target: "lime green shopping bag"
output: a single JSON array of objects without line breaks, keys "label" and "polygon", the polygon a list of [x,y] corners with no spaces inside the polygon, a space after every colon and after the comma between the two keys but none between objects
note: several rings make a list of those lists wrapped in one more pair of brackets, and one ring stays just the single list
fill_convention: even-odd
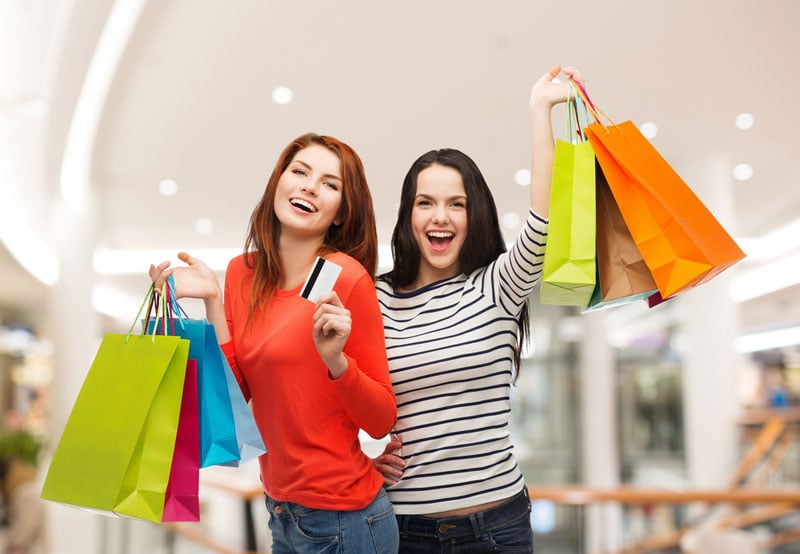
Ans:
[{"label": "lime green shopping bag", "polygon": [[128,516],[155,522],[161,521],[174,450],[188,360],[189,342],[176,336],[106,334],[103,339],[78,395],[48,469],[41,495],[45,499],[95,510],[105,513]]},{"label": "lime green shopping bag", "polygon": [[[595,194],[595,155],[588,141],[574,143],[558,140],[555,146],[547,243],[545,249],[542,281],[540,289],[540,303],[586,307],[590,302],[596,283],[596,217]],[[568,119],[577,112],[573,99],[568,104]]]}]

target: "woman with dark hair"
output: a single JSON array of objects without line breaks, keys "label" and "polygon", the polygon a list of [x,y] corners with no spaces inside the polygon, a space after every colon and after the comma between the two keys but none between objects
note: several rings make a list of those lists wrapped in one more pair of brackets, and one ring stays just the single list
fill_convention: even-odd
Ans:
[{"label": "woman with dark hair", "polygon": [[[150,268],[150,277],[159,288],[171,274],[175,279],[175,297],[203,298],[207,316],[246,398],[252,402],[253,413],[268,450],[259,460],[268,511],[273,553],[308,552],[397,552],[398,534],[392,507],[382,486],[384,479],[361,449],[357,434],[361,428],[377,439],[386,435],[395,421],[396,409],[388,372],[380,314],[373,279],[377,264],[377,238],[373,205],[361,160],[349,146],[331,137],[307,133],[293,141],[282,152],[251,218],[244,253],[228,263],[223,294],[211,268],[183,251],[178,258],[188,266],[171,268],[168,261]],[[343,268],[332,290],[311,302],[300,295],[301,288],[318,255]]]},{"label": "woman with dark hair", "polygon": [[530,208],[522,231],[507,253],[491,191],[476,164],[466,154],[454,149],[432,150],[416,160],[404,179],[397,222],[392,237],[394,268],[379,278],[377,286],[384,324],[391,379],[397,400],[398,416],[392,439],[374,463],[383,474],[398,520],[401,553],[455,552],[460,553],[503,551],[533,552],[530,507],[524,480],[514,456],[509,430],[510,388],[520,368],[520,352],[528,332],[527,300],[540,278],[546,239],[554,145],[551,124],[551,107],[567,99],[570,84],[555,79],[561,73],[582,81],[575,69],[554,66],[532,86],[530,101],[532,145]]}]

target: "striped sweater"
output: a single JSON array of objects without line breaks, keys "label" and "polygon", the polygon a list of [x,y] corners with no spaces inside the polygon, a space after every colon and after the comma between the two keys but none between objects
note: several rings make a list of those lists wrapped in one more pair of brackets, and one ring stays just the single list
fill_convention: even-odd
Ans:
[{"label": "striped sweater", "polygon": [[434,283],[409,293],[395,291],[384,281],[378,281],[377,287],[383,318],[391,379],[397,402],[397,420],[395,429],[403,444],[401,455],[407,463],[402,480],[387,489],[397,514],[424,514],[457,509],[509,498],[523,489],[523,478],[514,456],[509,427],[511,382],[513,371],[513,349],[516,342],[518,313],[541,277],[547,222],[530,211],[523,230],[510,250],[486,267]]}]

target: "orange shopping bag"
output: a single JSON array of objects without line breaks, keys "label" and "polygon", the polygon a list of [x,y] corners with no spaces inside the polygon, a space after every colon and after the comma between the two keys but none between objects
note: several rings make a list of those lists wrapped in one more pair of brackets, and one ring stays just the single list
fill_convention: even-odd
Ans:
[{"label": "orange shopping bag", "polygon": [[576,83],[587,104],[591,107],[596,122],[586,127],[586,133],[624,219],[657,285],[662,298],[666,298],[705,282],[745,257],[744,253],[709,210],[631,121],[607,125],[601,123],[596,108],[580,85]]}]

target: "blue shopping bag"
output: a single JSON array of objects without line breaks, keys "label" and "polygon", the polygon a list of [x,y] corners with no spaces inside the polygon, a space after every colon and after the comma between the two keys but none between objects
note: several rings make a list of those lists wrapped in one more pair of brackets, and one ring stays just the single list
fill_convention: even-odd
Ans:
[{"label": "blue shopping bag", "polygon": [[[172,310],[173,317],[167,318],[166,324],[170,326],[170,334],[189,340],[189,349],[188,358],[197,361],[200,463],[201,468],[235,461],[240,457],[230,394],[225,374],[226,370],[214,326],[204,319],[190,319],[181,312],[168,287],[167,292]],[[149,318],[146,332],[152,332],[155,318]]]},{"label": "blue shopping bag", "polygon": [[267,451],[262,437],[240,388],[224,355],[220,349],[220,354],[225,370],[225,375],[231,401],[240,458],[220,465],[237,467],[257,458]]},{"label": "blue shopping bag", "polygon": [[[204,361],[213,366],[214,389],[219,395],[225,397],[225,419],[228,413],[228,404],[233,422],[234,443],[230,441],[230,431],[227,419],[224,429],[217,429],[215,434],[214,425],[220,426],[214,417],[216,404],[209,404],[210,421],[205,424],[209,431],[204,433],[203,424],[203,404],[200,405],[201,419],[201,467],[212,465],[239,466],[258,457],[266,452],[266,447],[247,403],[216,337],[216,332],[213,325],[207,321],[189,318],[174,296],[170,295],[171,312],[176,315],[174,319],[178,335],[186,334],[191,341],[190,335],[199,336],[204,332]],[[203,435],[208,435],[207,444],[212,449],[208,455],[204,457]],[[167,280],[168,291],[174,288],[174,279],[171,275]],[[221,387],[219,375],[224,379],[225,393],[220,392]],[[224,446],[217,444],[217,437],[225,437]]]}]

